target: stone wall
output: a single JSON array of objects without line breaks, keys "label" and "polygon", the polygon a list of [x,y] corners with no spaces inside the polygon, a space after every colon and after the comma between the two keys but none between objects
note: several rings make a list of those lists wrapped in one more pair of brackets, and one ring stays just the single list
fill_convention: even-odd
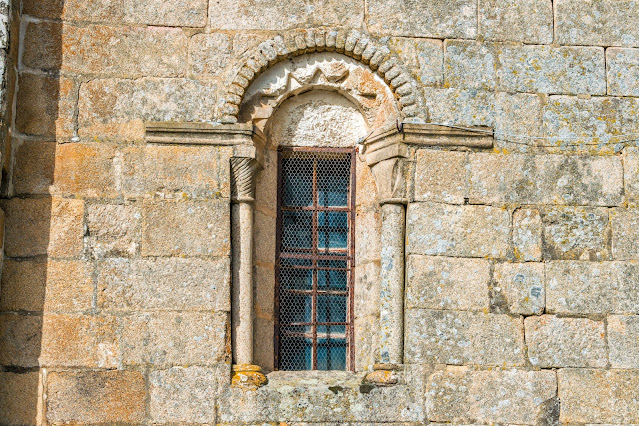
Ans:
[{"label": "stone wall", "polygon": [[[7,216],[0,302],[0,424],[120,423],[131,424],[425,424],[639,424],[639,176],[639,3],[627,0],[440,0],[419,2],[404,0],[243,1],[221,0],[23,0],[14,5],[9,49],[0,35],[1,58],[7,58],[5,160],[1,206]],[[269,373],[269,384],[254,392],[231,387],[231,291],[230,146],[155,145],[145,141],[145,123],[170,121],[220,124],[238,104],[232,81],[261,42],[278,37],[296,43],[295,54],[328,49],[321,28],[384,47],[416,86],[404,94],[398,81],[384,75],[405,115],[439,124],[490,127],[496,132],[493,149],[410,147],[407,161],[406,262],[404,362],[397,385],[382,388],[362,382],[367,370],[329,374],[280,372]],[[359,332],[375,334],[374,317],[367,317]],[[363,61],[364,53],[352,46],[347,56]],[[379,272],[378,258],[372,255],[370,271]]]}]

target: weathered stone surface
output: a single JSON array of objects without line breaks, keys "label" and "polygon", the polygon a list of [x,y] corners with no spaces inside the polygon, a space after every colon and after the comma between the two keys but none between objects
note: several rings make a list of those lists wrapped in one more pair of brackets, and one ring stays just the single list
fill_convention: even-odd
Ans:
[{"label": "weathered stone surface", "polygon": [[639,259],[639,250],[637,250],[637,244],[639,241],[639,210],[632,208],[628,209],[618,208],[610,210],[610,217],[612,232],[612,257],[616,260]]},{"label": "weathered stone surface", "polygon": [[511,46],[505,45],[500,48],[499,55],[499,64],[497,72],[498,87],[505,91],[520,92],[535,92],[553,94],[583,94],[602,95],[606,94],[606,75],[604,49],[593,47],[559,47],[526,45],[522,46]]},{"label": "weathered stone surface", "polygon": [[127,140],[142,140],[144,133],[143,121],[213,121],[217,105],[216,83],[208,80],[142,78],[137,80],[121,79],[98,79],[89,81],[81,86],[79,97],[79,136],[109,136]]},{"label": "weathered stone surface", "polygon": [[547,312],[559,314],[639,313],[639,295],[636,290],[639,265],[635,263],[625,262],[593,262],[571,261],[556,261],[547,264],[546,273],[547,280],[546,297]]},{"label": "weathered stone surface", "polygon": [[49,71],[60,69],[62,62],[63,49],[62,45],[63,29],[61,23],[53,22],[28,22],[25,29],[22,59],[22,64],[27,67]]},{"label": "weathered stone surface", "polygon": [[0,372],[0,421],[4,424],[42,424],[41,413],[42,408],[41,381],[39,372],[11,373],[13,372]]},{"label": "weathered stone surface", "polygon": [[543,248],[545,259],[560,259],[567,260],[574,259],[598,261],[609,259],[610,236],[608,210],[604,208],[560,207],[554,207],[544,212],[542,219],[544,223],[543,230]]},{"label": "weathered stone surface", "polygon": [[[373,316],[378,313],[380,306],[379,297],[380,299],[380,270],[381,266],[379,261],[374,261],[356,266],[355,271],[355,292],[354,296],[355,302],[355,313],[356,317]],[[375,323],[379,323],[379,316],[378,314]]]},{"label": "weathered stone surface", "polygon": [[88,245],[94,258],[109,256],[132,256],[139,252],[141,233],[141,209],[135,205],[91,204],[87,208]]},{"label": "weathered stone surface", "polygon": [[528,348],[528,358],[533,365],[541,368],[566,367],[606,367],[608,359],[605,329],[604,323],[600,321],[595,321],[585,318],[560,318],[553,315],[544,315],[537,317],[529,317],[525,319],[525,327],[526,341]]},{"label": "weathered stone surface", "polygon": [[169,256],[173,255],[182,256],[194,255],[219,256],[228,256],[230,251],[230,224],[228,199],[204,201],[153,201],[145,202],[143,209],[142,250],[142,256]]},{"label": "weathered stone surface", "polygon": [[84,201],[78,200],[57,198],[23,199],[14,198],[3,202],[2,207],[6,215],[5,253],[10,257],[24,257],[48,254],[52,256],[62,257],[75,256],[81,254],[83,247],[83,227]]},{"label": "weathered stone surface", "polygon": [[495,133],[494,146],[506,152],[536,152],[531,147],[536,145],[543,144],[544,140],[534,138],[543,135],[542,108],[542,95],[518,93],[514,94],[499,92],[495,94],[494,129]]},{"label": "weathered stone surface", "polygon": [[199,312],[159,312],[134,314],[120,318],[122,361],[125,365],[152,364],[156,366],[185,365],[211,365],[220,362],[225,355],[227,340],[227,314],[222,314]]},{"label": "weathered stone surface", "polygon": [[312,5],[300,0],[290,0],[286,2],[276,3],[266,0],[253,0],[239,5],[233,0],[220,0],[209,5],[209,24],[213,29],[232,30],[280,30],[304,27],[339,25],[347,27],[357,28],[361,27],[364,17],[364,3],[358,0],[348,0],[340,2],[334,2],[323,0]]},{"label": "weathered stone surface", "polygon": [[480,0],[479,5],[479,26],[478,33],[487,40],[518,42],[534,44],[550,44],[553,40],[553,11],[552,0],[526,0],[521,2],[512,0]]},{"label": "weathered stone surface", "polygon": [[117,258],[103,261],[99,268],[97,297],[98,307],[110,311],[163,310],[203,310],[230,311],[230,263],[228,258],[212,261],[193,259],[170,258],[164,259],[135,259]]},{"label": "weathered stone surface", "polygon": [[406,308],[448,309],[465,310],[484,310],[489,308],[488,288],[490,277],[490,266],[488,261],[483,259],[465,259],[412,255],[408,257],[407,267]]},{"label": "weathered stone surface", "polygon": [[639,148],[627,148],[624,153],[623,161],[624,165],[624,175],[625,193],[628,200],[634,203],[639,202]]},{"label": "weathered stone surface", "polygon": [[102,143],[70,143],[56,146],[54,181],[50,192],[61,195],[90,198],[104,197],[113,198],[117,197],[118,193],[116,170],[117,169],[116,150],[115,146]]},{"label": "weathered stone surface", "polygon": [[117,364],[118,341],[116,335],[116,323],[112,317],[97,317],[78,315],[63,315],[51,314],[43,316],[28,316],[5,314],[0,317],[0,364],[24,367],[34,367],[38,366],[51,367],[61,366],[66,367],[115,368]]},{"label": "weathered stone surface", "polygon": [[394,37],[389,40],[388,45],[392,52],[395,53],[402,62],[418,80],[422,85],[435,85],[443,82],[443,60],[444,54],[443,47],[443,43],[439,40]]},{"label": "weathered stone surface", "polygon": [[633,0],[591,0],[586,2],[578,0],[560,0],[555,3],[556,41],[561,44],[576,45],[623,46],[639,46],[639,30],[634,20],[628,18],[636,16],[639,12],[639,5]]},{"label": "weathered stone surface", "polygon": [[57,144],[55,142],[33,141],[21,141],[16,139],[14,142],[15,150],[13,180],[14,190],[17,195],[32,194],[45,194],[50,192],[50,186],[53,182],[55,167],[55,157]]},{"label": "weathered stone surface", "polygon": [[543,403],[556,396],[556,386],[557,382],[554,372],[550,371],[499,370],[495,371],[473,371],[466,368],[449,367],[445,370],[436,372],[429,377],[427,392],[427,407],[429,420],[463,424],[488,423],[533,424]]},{"label": "weathered stone surface", "polygon": [[416,155],[415,184],[415,200],[422,201],[435,201],[456,204],[463,204],[465,196],[467,198],[466,168],[467,154],[462,152],[419,149]]},{"label": "weathered stone surface", "polygon": [[481,153],[469,155],[470,173],[470,203],[482,203],[501,204],[510,203],[533,204],[574,204],[602,206],[621,204],[623,197],[623,167],[619,157],[583,157],[560,155],[524,155],[520,154],[500,155]]},{"label": "weathered stone surface", "polygon": [[434,124],[454,124],[466,126],[492,126],[494,121],[495,106],[495,96],[494,92],[485,90],[452,88],[445,89],[425,87],[424,92],[425,102],[429,112],[431,120]]},{"label": "weathered stone surface", "polygon": [[485,206],[453,206],[429,203],[410,203],[407,212],[407,254],[442,255],[460,257],[485,257],[502,258],[507,255],[509,248],[508,236],[510,225],[510,215],[506,210]]},{"label": "weathered stone surface", "polygon": [[215,423],[215,406],[216,400],[215,396],[218,392],[218,383],[224,375],[229,373],[217,368],[193,367],[174,367],[167,370],[153,371],[150,375],[150,412],[154,421],[163,422],[182,422]]},{"label": "weathered stone surface", "polygon": [[497,46],[491,43],[480,43],[470,40],[446,40],[444,44],[445,51],[444,60],[444,83],[446,87],[459,87],[467,89],[494,89],[496,84],[496,76]]},{"label": "weathered stone surface", "polygon": [[52,422],[68,422],[75,421],[85,423],[141,422],[145,415],[145,384],[144,377],[140,372],[132,371],[111,370],[113,371],[88,371],[76,372],[70,371],[50,372],[47,377],[47,419]]},{"label": "weathered stone surface", "polygon": [[208,34],[198,34],[192,37],[189,41],[189,72],[191,76],[204,77],[217,77],[222,75],[226,68],[233,58],[232,39],[229,35],[221,33],[212,33]]},{"label": "weathered stone surface", "polygon": [[376,209],[374,210],[357,211],[355,221],[355,240],[356,244],[355,251],[357,263],[363,263],[373,261],[379,261],[381,254],[381,213]]},{"label": "weathered stone surface", "polygon": [[26,0],[23,5],[23,13],[29,15],[41,18],[56,19],[62,19],[68,21],[108,22],[118,24],[124,23],[129,24],[141,24],[162,26],[201,27],[205,26],[207,13],[207,0],[185,0],[178,2],[159,2],[152,0],[93,0],[89,2],[81,0]]},{"label": "weathered stone surface", "polygon": [[515,256],[518,260],[529,261],[541,260],[542,252],[542,221],[541,216],[537,210],[533,209],[517,209],[513,214],[513,234],[514,252]]},{"label": "weathered stone surface", "polygon": [[639,77],[639,49],[617,48],[608,48],[606,51],[607,77],[608,81],[608,94],[620,96],[639,96],[639,89],[636,85],[636,82]]},{"label": "weathered stone surface", "polygon": [[89,265],[79,261],[32,261],[28,260],[16,261],[5,259],[3,263],[2,278],[2,285],[0,289],[0,311],[60,312],[78,312],[87,311],[93,307],[93,285]]},{"label": "weathered stone surface", "polygon": [[493,288],[493,303],[497,304],[497,308],[501,309],[514,314],[529,315],[538,315],[543,313],[545,306],[545,287],[544,264],[527,262],[525,263],[505,263],[496,265],[494,273],[495,285]]},{"label": "weathered stone surface", "polygon": [[620,424],[631,424],[639,422],[639,412],[637,408],[637,401],[639,397],[639,371],[633,370],[564,369],[560,369],[558,373],[559,393],[561,400],[561,407],[560,422],[565,423],[597,423]]},{"label": "weathered stone surface", "polygon": [[414,2],[403,0],[386,1],[382,0],[374,0],[367,3],[367,23],[369,30],[373,33],[387,35],[410,36],[441,38],[474,38],[477,33],[477,6],[476,2],[465,0],[444,1],[440,0],[429,2]]},{"label": "weathered stone surface", "polygon": [[475,312],[415,309],[411,309],[406,313],[405,362],[409,363],[454,364],[473,364],[499,366],[520,366],[524,364],[523,344],[524,345],[523,325],[520,319],[504,315]]},{"label": "weathered stone surface", "polygon": [[610,364],[612,368],[639,369],[639,316],[635,315],[627,315],[623,316],[617,315],[612,315],[607,318],[608,345],[610,352]]}]

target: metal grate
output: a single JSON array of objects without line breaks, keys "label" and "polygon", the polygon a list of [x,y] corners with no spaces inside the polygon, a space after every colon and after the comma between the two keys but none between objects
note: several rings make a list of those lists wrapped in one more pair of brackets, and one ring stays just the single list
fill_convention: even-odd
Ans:
[{"label": "metal grate", "polygon": [[275,335],[275,365],[282,370],[340,370],[353,369],[353,302],[355,183],[355,150],[332,148],[319,149],[287,148],[279,152],[276,284],[276,307],[277,317]]}]

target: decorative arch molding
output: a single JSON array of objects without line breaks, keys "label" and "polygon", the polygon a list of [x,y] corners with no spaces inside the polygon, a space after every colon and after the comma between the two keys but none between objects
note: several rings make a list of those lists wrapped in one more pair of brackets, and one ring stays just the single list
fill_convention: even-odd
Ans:
[{"label": "decorative arch molding", "polygon": [[229,82],[227,91],[223,99],[221,123],[229,124],[238,123],[241,105],[248,87],[267,69],[280,62],[300,55],[318,52],[336,52],[359,61],[383,79],[388,85],[397,101],[402,119],[406,121],[425,122],[427,118],[423,108],[424,103],[416,82],[398,58],[392,54],[389,48],[371,36],[358,30],[342,28],[318,28],[303,30],[294,30],[283,33],[261,43],[244,54]]}]

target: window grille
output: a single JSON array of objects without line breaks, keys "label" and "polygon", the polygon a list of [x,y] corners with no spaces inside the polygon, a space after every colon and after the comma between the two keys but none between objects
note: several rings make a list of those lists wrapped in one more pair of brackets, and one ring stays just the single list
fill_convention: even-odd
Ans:
[{"label": "window grille", "polygon": [[355,174],[355,149],[326,148],[322,149],[286,148],[279,151],[277,230],[276,295],[275,365],[281,370],[354,370],[353,307],[354,256]]}]

